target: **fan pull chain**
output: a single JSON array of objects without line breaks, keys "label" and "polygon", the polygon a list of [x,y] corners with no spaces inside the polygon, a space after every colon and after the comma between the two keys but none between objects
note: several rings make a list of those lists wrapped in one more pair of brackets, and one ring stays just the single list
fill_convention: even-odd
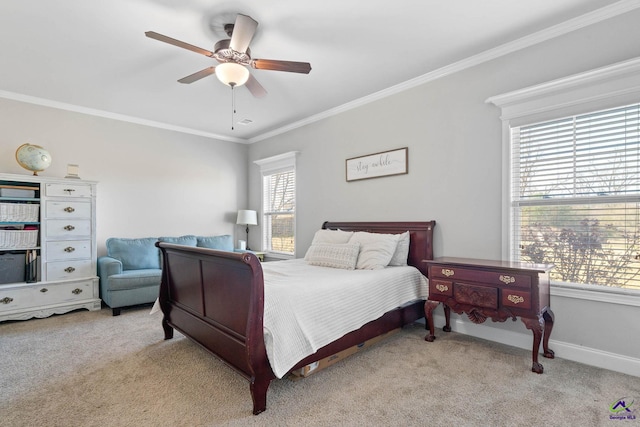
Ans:
[{"label": "fan pull chain", "polygon": [[235,84],[231,84],[232,100],[232,106],[231,125],[231,130],[234,130],[234,118],[236,113],[235,100],[235,92],[234,90]]}]

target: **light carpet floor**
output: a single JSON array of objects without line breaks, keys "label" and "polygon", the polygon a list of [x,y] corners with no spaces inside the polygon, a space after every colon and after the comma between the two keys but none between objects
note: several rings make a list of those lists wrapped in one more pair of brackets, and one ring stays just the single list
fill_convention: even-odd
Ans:
[{"label": "light carpet floor", "polygon": [[112,317],[110,309],[94,312],[80,311],[43,319],[0,323],[0,426],[22,427],[71,426],[413,426],[611,426],[640,425],[640,420],[612,420],[609,405],[620,398],[635,399],[635,411],[640,405],[640,378],[579,364],[558,358],[551,360],[541,358],[546,373],[538,375],[531,372],[530,352],[454,333],[440,333],[433,343],[424,342],[424,325],[411,325],[381,342],[305,379],[295,381],[289,378],[273,381],[269,389],[266,412],[253,417],[248,382],[178,332],[173,340],[164,341],[160,314],[150,315],[148,307],[124,310],[121,316]]}]

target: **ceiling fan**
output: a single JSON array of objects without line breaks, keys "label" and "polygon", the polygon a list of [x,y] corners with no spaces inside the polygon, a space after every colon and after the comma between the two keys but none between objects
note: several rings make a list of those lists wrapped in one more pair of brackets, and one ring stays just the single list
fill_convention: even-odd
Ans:
[{"label": "ceiling fan", "polygon": [[226,33],[230,38],[221,40],[216,43],[213,52],[172,38],[152,31],[144,32],[147,37],[180,47],[215,59],[221,64],[216,67],[209,67],[178,80],[181,83],[192,83],[212,74],[216,75],[221,82],[232,87],[245,85],[254,97],[263,97],[267,92],[249,71],[247,67],[249,66],[255,69],[282,71],[308,74],[312,68],[308,62],[300,62],[264,59],[252,59],[249,45],[255,33],[258,23],[248,15],[238,14],[234,24],[226,24],[224,28]]}]

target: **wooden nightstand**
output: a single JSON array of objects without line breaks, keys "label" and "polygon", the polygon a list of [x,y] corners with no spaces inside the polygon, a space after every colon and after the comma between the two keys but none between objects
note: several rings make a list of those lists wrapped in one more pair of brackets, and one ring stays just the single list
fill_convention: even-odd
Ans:
[{"label": "wooden nightstand", "polygon": [[253,253],[261,262],[264,262],[264,258],[265,252],[260,252],[249,250],[234,249],[234,252],[242,253],[247,252]]},{"label": "wooden nightstand", "polygon": [[554,315],[550,308],[549,285],[549,273],[553,266],[549,264],[537,264],[503,261],[496,261],[446,257],[428,261],[429,296],[425,304],[425,314],[427,318],[430,332],[424,339],[430,342],[434,340],[433,310],[442,302],[445,311],[446,325],[442,330],[450,332],[450,309],[459,314],[466,313],[471,321],[478,324],[489,318],[495,322],[503,322],[510,317],[515,321],[517,317],[533,332],[532,372],[543,373],[543,367],[538,361],[539,345],[543,343],[544,357],[553,358],[555,353],[548,348],[549,337],[553,327]]}]

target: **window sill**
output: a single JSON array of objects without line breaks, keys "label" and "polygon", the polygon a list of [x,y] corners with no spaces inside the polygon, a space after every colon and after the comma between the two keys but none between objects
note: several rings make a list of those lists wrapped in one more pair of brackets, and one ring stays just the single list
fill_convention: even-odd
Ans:
[{"label": "window sill", "polygon": [[636,306],[640,307],[640,291],[592,285],[569,285],[558,283],[551,283],[550,290],[551,296],[555,296],[595,301],[623,305]]},{"label": "window sill", "polygon": [[264,252],[265,256],[265,258],[267,258],[270,260],[287,260],[294,259],[294,255],[288,255],[276,252]]}]

